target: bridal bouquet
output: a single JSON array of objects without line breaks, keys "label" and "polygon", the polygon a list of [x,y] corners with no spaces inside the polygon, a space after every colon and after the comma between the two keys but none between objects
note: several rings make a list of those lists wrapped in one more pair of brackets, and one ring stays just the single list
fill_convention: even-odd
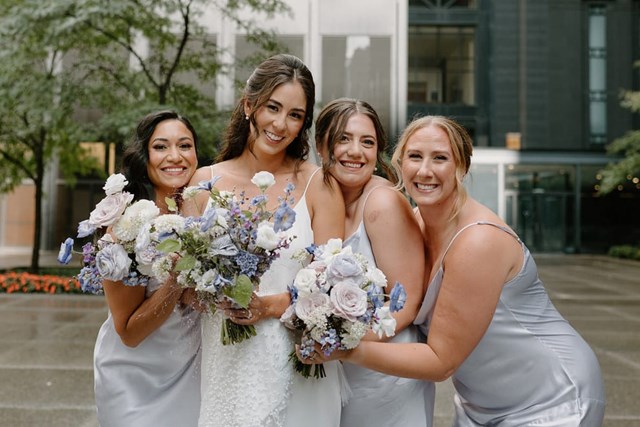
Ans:
[{"label": "bridal bouquet", "polygon": [[[272,173],[262,171],[256,174],[251,181],[262,193],[250,199],[243,192],[237,195],[233,192],[219,190],[214,186],[219,177],[200,183],[197,187],[187,188],[182,196],[187,200],[202,190],[209,191],[209,205],[201,217],[176,218],[173,227],[165,227],[158,233],[153,223],[148,228],[150,235],[148,247],[164,252],[168,257],[177,254],[178,261],[173,265],[169,258],[154,261],[153,273],[157,277],[173,271],[178,272],[177,281],[183,287],[195,289],[198,299],[215,311],[215,303],[229,299],[239,307],[248,308],[253,292],[257,290],[260,277],[266,272],[281,250],[289,245],[292,238],[285,233],[292,225],[295,219],[295,213],[291,207],[293,203],[291,196],[293,184],[286,187],[284,196],[279,197],[279,204],[274,211],[267,209],[266,190],[276,183]],[[224,319],[221,332],[221,340],[224,345],[237,343],[256,335],[254,325],[239,325],[228,319]]]},{"label": "bridal bouquet", "polygon": [[[407,297],[403,286],[397,281],[389,296],[389,304],[385,305],[384,288],[388,282],[380,269],[368,264],[367,260],[363,255],[352,252],[351,247],[342,247],[342,239],[330,239],[327,244],[320,246],[311,245],[306,251],[313,256],[311,262],[299,271],[290,287],[292,303],[281,317],[281,321],[291,328],[302,332],[300,352],[305,359],[314,353],[316,343],[320,345],[323,352],[327,356],[337,349],[351,349],[356,347],[367,331],[371,330],[380,336],[393,336],[395,332],[396,322],[390,313],[401,310]],[[323,364],[309,365],[301,363],[293,352],[290,357],[297,371],[305,377],[321,378],[325,376]]]},{"label": "bridal bouquet", "polygon": [[[139,269],[139,261],[136,256],[136,239],[143,226],[159,216],[160,212],[154,202],[147,200],[140,200],[132,203],[134,195],[123,190],[128,182],[123,174],[113,174],[107,180],[103,188],[107,194],[96,206],[87,220],[79,222],[77,238],[92,236],[92,240],[82,246],[83,267],[77,276],[83,292],[102,293],[102,279],[121,281],[126,285],[147,285],[150,276]],[[67,264],[71,261],[74,242],[73,238],[67,238],[61,245],[58,257],[60,263]],[[106,232],[110,226],[110,233]]]}]

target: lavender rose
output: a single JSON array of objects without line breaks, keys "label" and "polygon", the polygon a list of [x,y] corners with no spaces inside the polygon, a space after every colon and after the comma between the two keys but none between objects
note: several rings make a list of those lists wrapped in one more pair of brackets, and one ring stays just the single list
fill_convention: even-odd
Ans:
[{"label": "lavender rose", "polygon": [[338,316],[351,321],[356,321],[358,317],[364,315],[367,309],[367,293],[356,285],[345,283],[341,283],[336,285],[331,289],[330,296],[331,303],[333,304],[333,313]]},{"label": "lavender rose", "polygon": [[341,283],[350,284],[355,286],[359,286],[365,281],[364,272],[361,266],[352,253],[347,253],[343,252],[336,255],[327,267],[326,276],[328,282],[334,284]]},{"label": "lavender rose", "polygon": [[124,248],[118,244],[108,244],[96,254],[96,266],[100,275],[104,278],[115,281],[121,280],[127,276],[132,262]]},{"label": "lavender rose", "polygon": [[306,324],[310,328],[316,325],[317,321],[325,321],[325,314],[330,312],[330,297],[323,293],[312,293],[305,297],[299,297],[295,306],[295,310],[296,316]]},{"label": "lavender rose", "polygon": [[89,223],[97,228],[111,225],[119,219],[127,206],[133,200],[133,195],[127,192],[123,192],[107,196],[97,204],[95,208],[91,213],[89,219]]}]

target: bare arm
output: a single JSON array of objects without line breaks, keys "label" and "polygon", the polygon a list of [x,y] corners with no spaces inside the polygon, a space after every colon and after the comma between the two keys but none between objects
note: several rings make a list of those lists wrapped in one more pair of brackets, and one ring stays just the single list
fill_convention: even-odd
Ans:
[{"label": "bare arm", "polygon": [[319,245],[325,243],[332,238],[337,238],[344,239],[345,228],[345,215],[344,200],[339,186],[336,180],[330,176],[330,184],[327,184],[322,173],[316,173],[313,177],[309,185],[307,202],[309,207],[314,238],[314,243]]},{"label": "bare arm", "polygon": [[[388,295],[397,281],[403,285],[407,294],[407,299],[403,309],[393,314],[397,322],[396,333],[401,331],[413,322],[422,303],[425,262],[423,238],[410,205],[404,196],[399,192],[390,187],[376,189],[368,198],[364,214],[364,221],[368,237],[371,243],[377,266],[385,275],[388,283],[385,291]],[[377,335],[369,333],[366,339],[378,339]]]},{"label": "bare arm", "polygon": [[124,344],[130,347],[135,347],[139,344],[164,323],[173,310],[182,293],[182,289],[175,283],[175,278],[172,277],[149,297],[145,299],[145,286],[127,286],[120,282],[115,282],[107,280],[102,281],[107,303],[113,318],[115,329]]},{"label": "bare arm", "polygon": [[[364,341],[355,349],[350,351],[337,351],[328,358],[318,355],[321,361],[340,359],[391,375],[435,381],[443,381],[453,374],[473,350],[489,327],[504,283],[515,274],[522,262],[522,251],[515,239],[503,232],[489,227],[472,227],[458,238],[446,257],[445,274],[430,327],[427,343],[387,343]],[[302,358],[303,363],[310,363]]]}]

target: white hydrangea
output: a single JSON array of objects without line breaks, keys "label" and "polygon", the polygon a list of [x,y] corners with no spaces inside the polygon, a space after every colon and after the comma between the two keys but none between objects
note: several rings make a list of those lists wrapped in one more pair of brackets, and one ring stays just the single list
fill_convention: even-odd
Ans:
[{"label": "white hydrangea", "polygon": [[113,233],[119,240],[126,241],[134,240],[144,225],[152,220],[160,214],[159,208],[151,200],[139,200],[127,208],[120,219],[115,224],[113,228]]},{"label": "white hydrangea", "polygon": [[346,332],[342,337],[341,342],[344,347],[348,349],[352,349],[356,347],[360,342],[362,338],[367,332],[367,327],[364,323],[356,321],[357,322],[344,322],[343,326]]},{"label": "white hydrangea", "polygon": [[151,270],[152,276],[156,278],[158,282],[163,283],[169,278],[170,272],[173,266],[173,260],[169,257],[161,257],[153,262]]},{"label": "white hydrangea", "polygon": [[153,223],[156,233],[160,234],[167,233],[171,233],[175,230],[183,230],[185,222],[185,218],[179,215],[175,214],[166,214],[157,217]]}]

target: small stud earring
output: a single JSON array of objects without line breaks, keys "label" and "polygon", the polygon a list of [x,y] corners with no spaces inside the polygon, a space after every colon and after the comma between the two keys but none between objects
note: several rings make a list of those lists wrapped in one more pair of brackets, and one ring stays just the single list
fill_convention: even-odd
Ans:
[{"label": "small stud earring", "polygon": [[247,120],[249,120],[249,115],[245,115],[245,120],[249,121]]}]

